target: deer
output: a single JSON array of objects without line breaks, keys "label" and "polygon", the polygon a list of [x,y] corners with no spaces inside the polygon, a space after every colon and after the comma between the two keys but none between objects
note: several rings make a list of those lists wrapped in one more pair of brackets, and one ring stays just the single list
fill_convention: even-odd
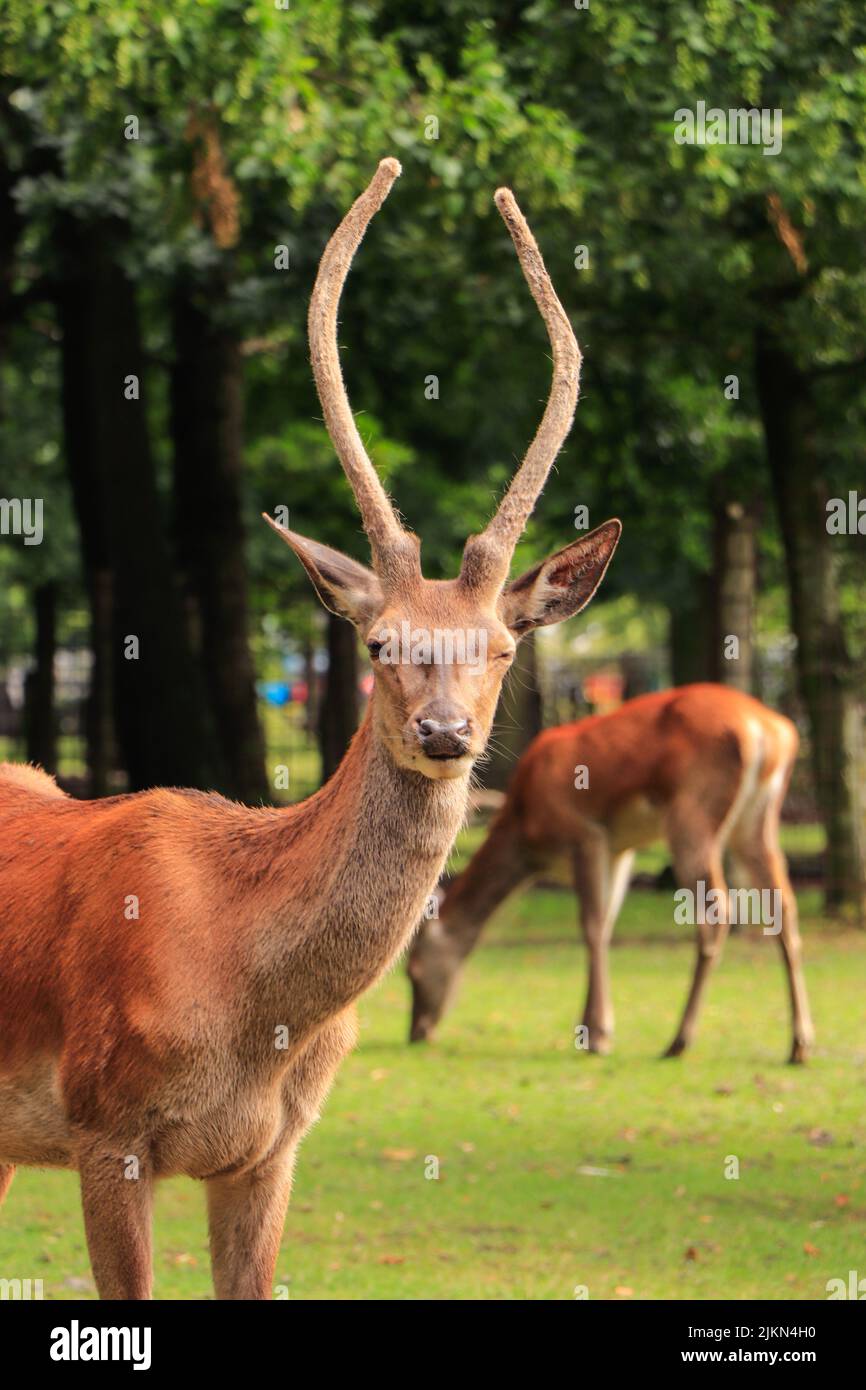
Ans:
[{"label": "deer", "polygon": [[[610,1051],[614,1026],[608,967],[609,943],[629,885],[636,850],[666,840],[679,884],[694,894],[697,952],[685,1009],[665,1057],[679,1057],[693,1041],[707,982],[722,953],[733,915],[723,864],[728,850],[736,881],[749,885],[744,906],[763,921],[764,902],[781,910],[763,930],[779,937],[789,992],[792,1022],[791,1063],[805,1062],[814,1036],[803,971],[797,905],[779,840],[780,813],[799,748],[795,724],[736,688],[706,683],[638,696],[615,710],[543,731],[531,742],[514,769],[504,801],[485,839],[465,869],[440,893],[437,914],[426,919],[411,949],[408,966],[412,997],[410,1042],[429,1040],[454,997],[466,959],[477,944],[485,923],[506,897],[564,858],[569,859],[588,956],[588,984],[581,1026],[587,1050],[601,1055]],[[759,902],[754,890],[779,895]],[[678,893],[685,918],[690,901]]]},{"label": "deer", "polygon": [[[510,189],[494,195],[549,338],[553,361],[550,393],[535,436],[487,527],[466,541],[456,580],[422,576],[419,539],[404,526],[361,440],[343,378],[338,345],[338,308],[353,256],[402,169],[387,157],[334,231],[321,258],[308,311],[310,357],[326,428],[355,497],[372,556],[370,567],[264,517],[301,563],[323,605],[352,622],[372,657],[373,689],[363,720],[334,776],[309,799],[289,807],[246,807],[206,791],[157,788],[91,801],[72,800],[39,768],[6,764],[0,772],[0,1198],[20,1164],[77,1170],[91,1268],[100,1299],[144,1300],[152,1297],[152,1195],[157,1179],[182,1174],[205,1184],[214,1290],[219,1300],[269,1300],[300,1142],[317,1119],[339,1064],[357,1043],[356,1001],[395,963],[416,927],[466,815],[471,773],[486,745],[503,678],[524,633],[580,612],[602,582],[622,528],[612,519],[509,582],[513,552],[573,422],[582,355],[533,237]],[[384,647],[406,623],[413,631],[477,632],[473,661],[434,646],[428,660],[384,660]]]}]

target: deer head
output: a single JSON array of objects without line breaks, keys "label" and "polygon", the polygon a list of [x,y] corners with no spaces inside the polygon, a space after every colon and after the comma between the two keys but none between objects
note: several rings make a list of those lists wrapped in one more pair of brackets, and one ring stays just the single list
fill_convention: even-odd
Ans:
[{"label": "deer head", "polygon": [[512,553],[570,428],[578,396],[581,355],[567,317],[555,293],[534,239],[509,189],[499,189],[494,199],[511,235],[528,285],[546,324],[553,352],[553,377],[549,399],[538,432],[487,529],[466,541],[460,575],[450,581],[428,580],[421,575],[419,538],[404,529],[363,445],[353,417],[340,368],[337,334],[338,307],[349,267],[367,227],[401,172],[398,161],[384,158],[366,191],[357,199],[329,241],[320,264],[309,310],[309,335],[313,370],[327,428],[357,501],[372,553],[372,568],[266,519],[299,557],[325,607],[353,621],[371,655],[375,679],[374,730],[399,766],[432,779],[465,776],[486,746],[503,678],[521,637],[530,630],[568,618],[586,606],[603,577],[622,530],[618,520],[609,521],[509,583]]}]

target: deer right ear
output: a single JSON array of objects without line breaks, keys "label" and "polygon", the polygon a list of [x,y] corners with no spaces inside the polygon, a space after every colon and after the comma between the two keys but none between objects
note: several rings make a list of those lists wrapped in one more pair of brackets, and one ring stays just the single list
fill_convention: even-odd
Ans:
[{"label": "deer right ear", "polygon": [[385,604],[379,579],[373,571],[336,550],[290,531],[263,513],[264,518],[272,528],[291,548],[304,566],[322,603],[328,610],[353,622],[356,626],[366,628]]}]

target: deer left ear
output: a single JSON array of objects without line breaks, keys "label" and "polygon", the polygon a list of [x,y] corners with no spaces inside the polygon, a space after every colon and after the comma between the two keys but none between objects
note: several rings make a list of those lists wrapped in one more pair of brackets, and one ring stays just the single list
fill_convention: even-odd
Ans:
[{"label": "deer left ear", "polygon": [[506,587],[499,600],[499,614],[505,624],[518,636],[536,627],[557,623],[571,617],[585,607],[601,583],[619,540],[622,528],[620,520],[610,520],[542,562]]}]

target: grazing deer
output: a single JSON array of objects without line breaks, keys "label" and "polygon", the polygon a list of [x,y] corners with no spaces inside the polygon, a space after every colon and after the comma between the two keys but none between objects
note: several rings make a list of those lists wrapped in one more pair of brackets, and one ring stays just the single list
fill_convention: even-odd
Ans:
[{"label": "grazing deer", "polygon": [[[246,808],[210,794],[164,788],[87,803],[70,800],[38,769],[6,765],[0,782],[0,1196],[18,1164],[77,1168],[94,1279],[103,1299],[145,1299],[151,1291],[151,1197],[154,1178],[183,1173],[206,1183],[214,1283],[219,1299],[269,1299],[298,1145],[318,1114],[337,1067],[357,1039],[353,1002],[386,971],[406,944],[435,885],[467,808],[470,768],[485,746],[504,674],[525,631],[571,617],[587,603],[604,575],[622,528],[612,520],[508,584],[512,552],[571,425],[578,394],[580,351],[531,233],[508,189],[495,194],[528,284],[548,329],[553,355],[553,384],[539,430],[488,528],[467,541],[458,579],[434,582],[421,577],[419,540],[403,528],[360,440],[342,378],[337,343],[337,309],[352,258],[401,168],[387,158],[329,241],[321,261],[308,316],[312,363],[326,424],[357,501],[372,553],[373,569],[269,522],[300,559],[324,605],[354,621],[373,658],[374,690],[364,721],[334,777],[314,797],[290,809]],[[385,661],[382,648],[407,623],[412,630],[480,633],[481,664],[443,658]]]},{"label": "grazing deer", "polygon": [[[714,909],[698,914],[698,950],[691,987],[678,1031],[665,1056],[678,1056],[692,1041],[706,981],[721,952],[730,918],[722,856],[728,849],[739,881],[759,890],[777,890],[781,921],[770,929],[779,937],[789,986],[793,1026],[791,1062],[803,1062],[814,1037],[802,968],[796,902],[779,842],[779,817],[798,747],[795,725],[745,694],[721,685],[698,684],[632,699],[616,711],[547,730],[529,745],[516,767],[504,803],[479,851],[443,894],[437,918],[426,922],[412,949],[408,966],[413,996],[411,1041],[428,1039],[453,996],[463,962],[475,945],[487,919],[508,894],[565,854],[570,857],[589,959],[588,989],[583,1019],[590,1051],[608,1052],[614,1028],[608,973],[608,946],[629,882],[635,850],[666,838],[679,882]],[[755,893],[747,895],[752,912],[759,906]]]}]

